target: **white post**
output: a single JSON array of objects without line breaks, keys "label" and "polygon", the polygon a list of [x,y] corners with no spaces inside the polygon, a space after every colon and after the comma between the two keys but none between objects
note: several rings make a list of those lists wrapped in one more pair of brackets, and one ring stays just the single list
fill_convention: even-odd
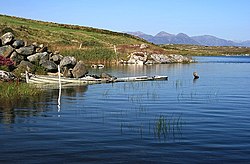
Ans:
[{"label": "white post", "polygon": [[60,67],[58,64],[58,78],[59,86],[59,90],[58,103],[58,112],[60,112],[61,100],[61,76],[60,71]]},{"label": "white post", "polygon": [[116,46],[114,44],[114,50],[116,57],[116,61],[118,64],[118,58]]},{"label": "white post", "polygon": [[27,71],[25,71],[26,81],[26,83],[29,83],[29,76]]}]

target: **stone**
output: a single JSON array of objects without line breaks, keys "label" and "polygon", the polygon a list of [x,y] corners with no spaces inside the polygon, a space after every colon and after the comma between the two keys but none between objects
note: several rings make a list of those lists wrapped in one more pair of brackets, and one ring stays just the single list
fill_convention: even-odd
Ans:
[{"label": "stone", "polygon": [[194,79],[198,79],[199,77],[198,73],[197,72],[193,72]]},{"label": "stone", "polygon": [[23,40],[18,40],[14,41],[14,43],[12,45],[13,47],[17,49],[24,46],[25,44]]},{"label": "stone", "polygon": [[16,77],[13,73],[1,70],[0,71],[0,81],[7,81],[14,80]]},{"label": "stone", "polygon": [[16,52],[21,55],[26,56],[32,55],[34,53],[35,49],[35,47],[33,46],[30,46],[26,47],[22,47],[18,49],[16,49]]},{"label": "stone", "polygon": [[38,62],[41,60],[48,60],[49,58],[49,54],[46,52],[42,52],[44,53],[36,53],[27,57],[28,60],[33,63]]},{"label": "stone", "polygon": [[14,40],[14,35],[10,32],[8,32],[4,34],[1,38],[2,45],[4,45],[11,44]]},{"label": "stone", "polygon": [[44,62],[40,65],[46,69],[46,71],[51,72],[57,72],[58,71],[58,67],[57,66],[54,62],[48,60]]},{"label": "stone", "polygon": [[147,44],[141,44],[140,47],[140,49],[145,49],[149,47]]},{"label": "stone", "polygon": [[142,52],[135,52],[131,54],[130,57],[130,59],[126,62],[129,64],[137,64],[142,65],[147,61],[147,57],[146,53]]},{"label": "stone", "polygon": [[38,47],[41,48],[37,51],[40,52],[47,52],[48,51],[48,47]]},{"label": "stone", "polygon": [[75,66],[72,71],[73,77],[78,78],[84,77],[88,72],[88,70],[87,70],[85,65],[83,61],[79,61]]},{"label": "stone", "polygon": [[107,73],[101,73],[100,78],[112,78],[113,76]]},{"label": "stone", "polygon": [[169,56],[162,54],[151,54],[151,58],[157,63],[163,63],[161,64],[167,63],[171,63],[171,61],[169,57]]},{"label": "stone", "polygon": [[76,65],[76,61],[77,62],[75,58],[71,56],[67,56],[63,58],[60,62],[60,66],[61,68],[65,67],[72,68]]},{"label": "stone", "polygon": [[19,70],[20,68],[21,70],[31,72],[34,68],[35,67],[31,62],[27,61],[23,61],[25,60],[21,61],[19,65],[17,66]]},{"label": "stone", "polygon": [[60,62],[63,58],[63,56],[59,55],[53,55],[51,58],[51,60],[57,64],[60,64]]},{"label": "stone", "polygon": [[0,55],[2,55],[6,58],[9,58],[12,53],[14,50],[10,45],[6,45],[1,47],[0,48]]},{"label": "stone", "polygon": [[101,73],[100,78],[111,80],[111,81],[117,79],[117,78],[107,73]]},{"label": "stone", "polygon": [[10,58],[15,64],[16,65],[18,65],[23,59],[24,61],[24,57],[23,56],[18,54],[18,53],[14,51],[11,55]]},{"label": "stone", "polygon": [[65,67],[63,73],[63,77],[70,78],[74,77],[73,76],[72,72],[72,68],[68,69],[69,68]]}]

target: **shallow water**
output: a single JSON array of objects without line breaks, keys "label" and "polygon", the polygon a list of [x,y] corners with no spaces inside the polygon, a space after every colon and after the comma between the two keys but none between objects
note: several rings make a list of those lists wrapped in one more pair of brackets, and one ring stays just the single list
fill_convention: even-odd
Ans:
[{"label": "shallow water", "polygon": [[[30,99],[13,102],[1,102],[0,111],[0,163],[85,163],[197,163],[210,163],[214,162],[229,163],[241,162],[246,163],[250,160],[250,114],[249,110],[250,104],[250,57],[194,57],[199,63],[191,64],[174,64],[143,66],[120,66],[91,71],[97,74],[103,71],[119,77],[141,75],[168,75],[169,81],[163,81],[133,82],[70,87],[62,89],[61,105],[58,109],[58,89],[48,89],[44,95]],[[200,76],[198,80],[193,80],[192,71],[197,71]]]}]

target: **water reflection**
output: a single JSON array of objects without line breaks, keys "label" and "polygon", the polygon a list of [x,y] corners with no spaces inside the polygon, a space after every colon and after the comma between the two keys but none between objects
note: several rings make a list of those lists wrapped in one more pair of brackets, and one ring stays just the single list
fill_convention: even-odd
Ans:
[{"label": "water reflection", "polygon": [[[53,109],[51,106],[57,105],[58,93],[58,89],[52,88],[47,87],[49,86],[44,86],[45,91],[40,94],[40,95],[28,97],[20,97],[19,99],[9,100],[0,100],[1,107],[0,108],[0,122],[4,124],[10,124],[15,123],[16,117],[26,117],[37,116],[41,116],[45,117],[44,113]],[[87,86],[75,86],[73,87],[63,87],[61,91],[62,98],[63,96],[74,97],[78,96],[78,94],[82,94],[87,91]]]}]

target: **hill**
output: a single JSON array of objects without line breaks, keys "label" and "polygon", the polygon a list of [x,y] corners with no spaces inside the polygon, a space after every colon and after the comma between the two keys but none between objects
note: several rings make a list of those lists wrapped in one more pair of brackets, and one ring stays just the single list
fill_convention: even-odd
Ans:
[{"label": "hill", "polygon": [[12,16],[0,15],[0,31],[1,35],[7,32],[12,32],[15,36],[15,37],[26,41],[30,44],[36,42],[40,44],[44,44],[49,47],[52,51],[59,51],[63,55],[65,54],[74,56],[80,59],[84,59],[88,61],[110,61],[115,58],[114,45],[116,46],[118,52],[122,52],[118,55],[125,56],[133,50],[127,45],[137,45],[146,44],[150,45],[147,51],[159,51],[164,52],[164,49],[158,46],[152,44],[140,38],[124,33],[113,32],[108,30],[98,29],[94,28],[75,25],[60,24],[56,23],[39,21],[22,18],[14,17]]}]

